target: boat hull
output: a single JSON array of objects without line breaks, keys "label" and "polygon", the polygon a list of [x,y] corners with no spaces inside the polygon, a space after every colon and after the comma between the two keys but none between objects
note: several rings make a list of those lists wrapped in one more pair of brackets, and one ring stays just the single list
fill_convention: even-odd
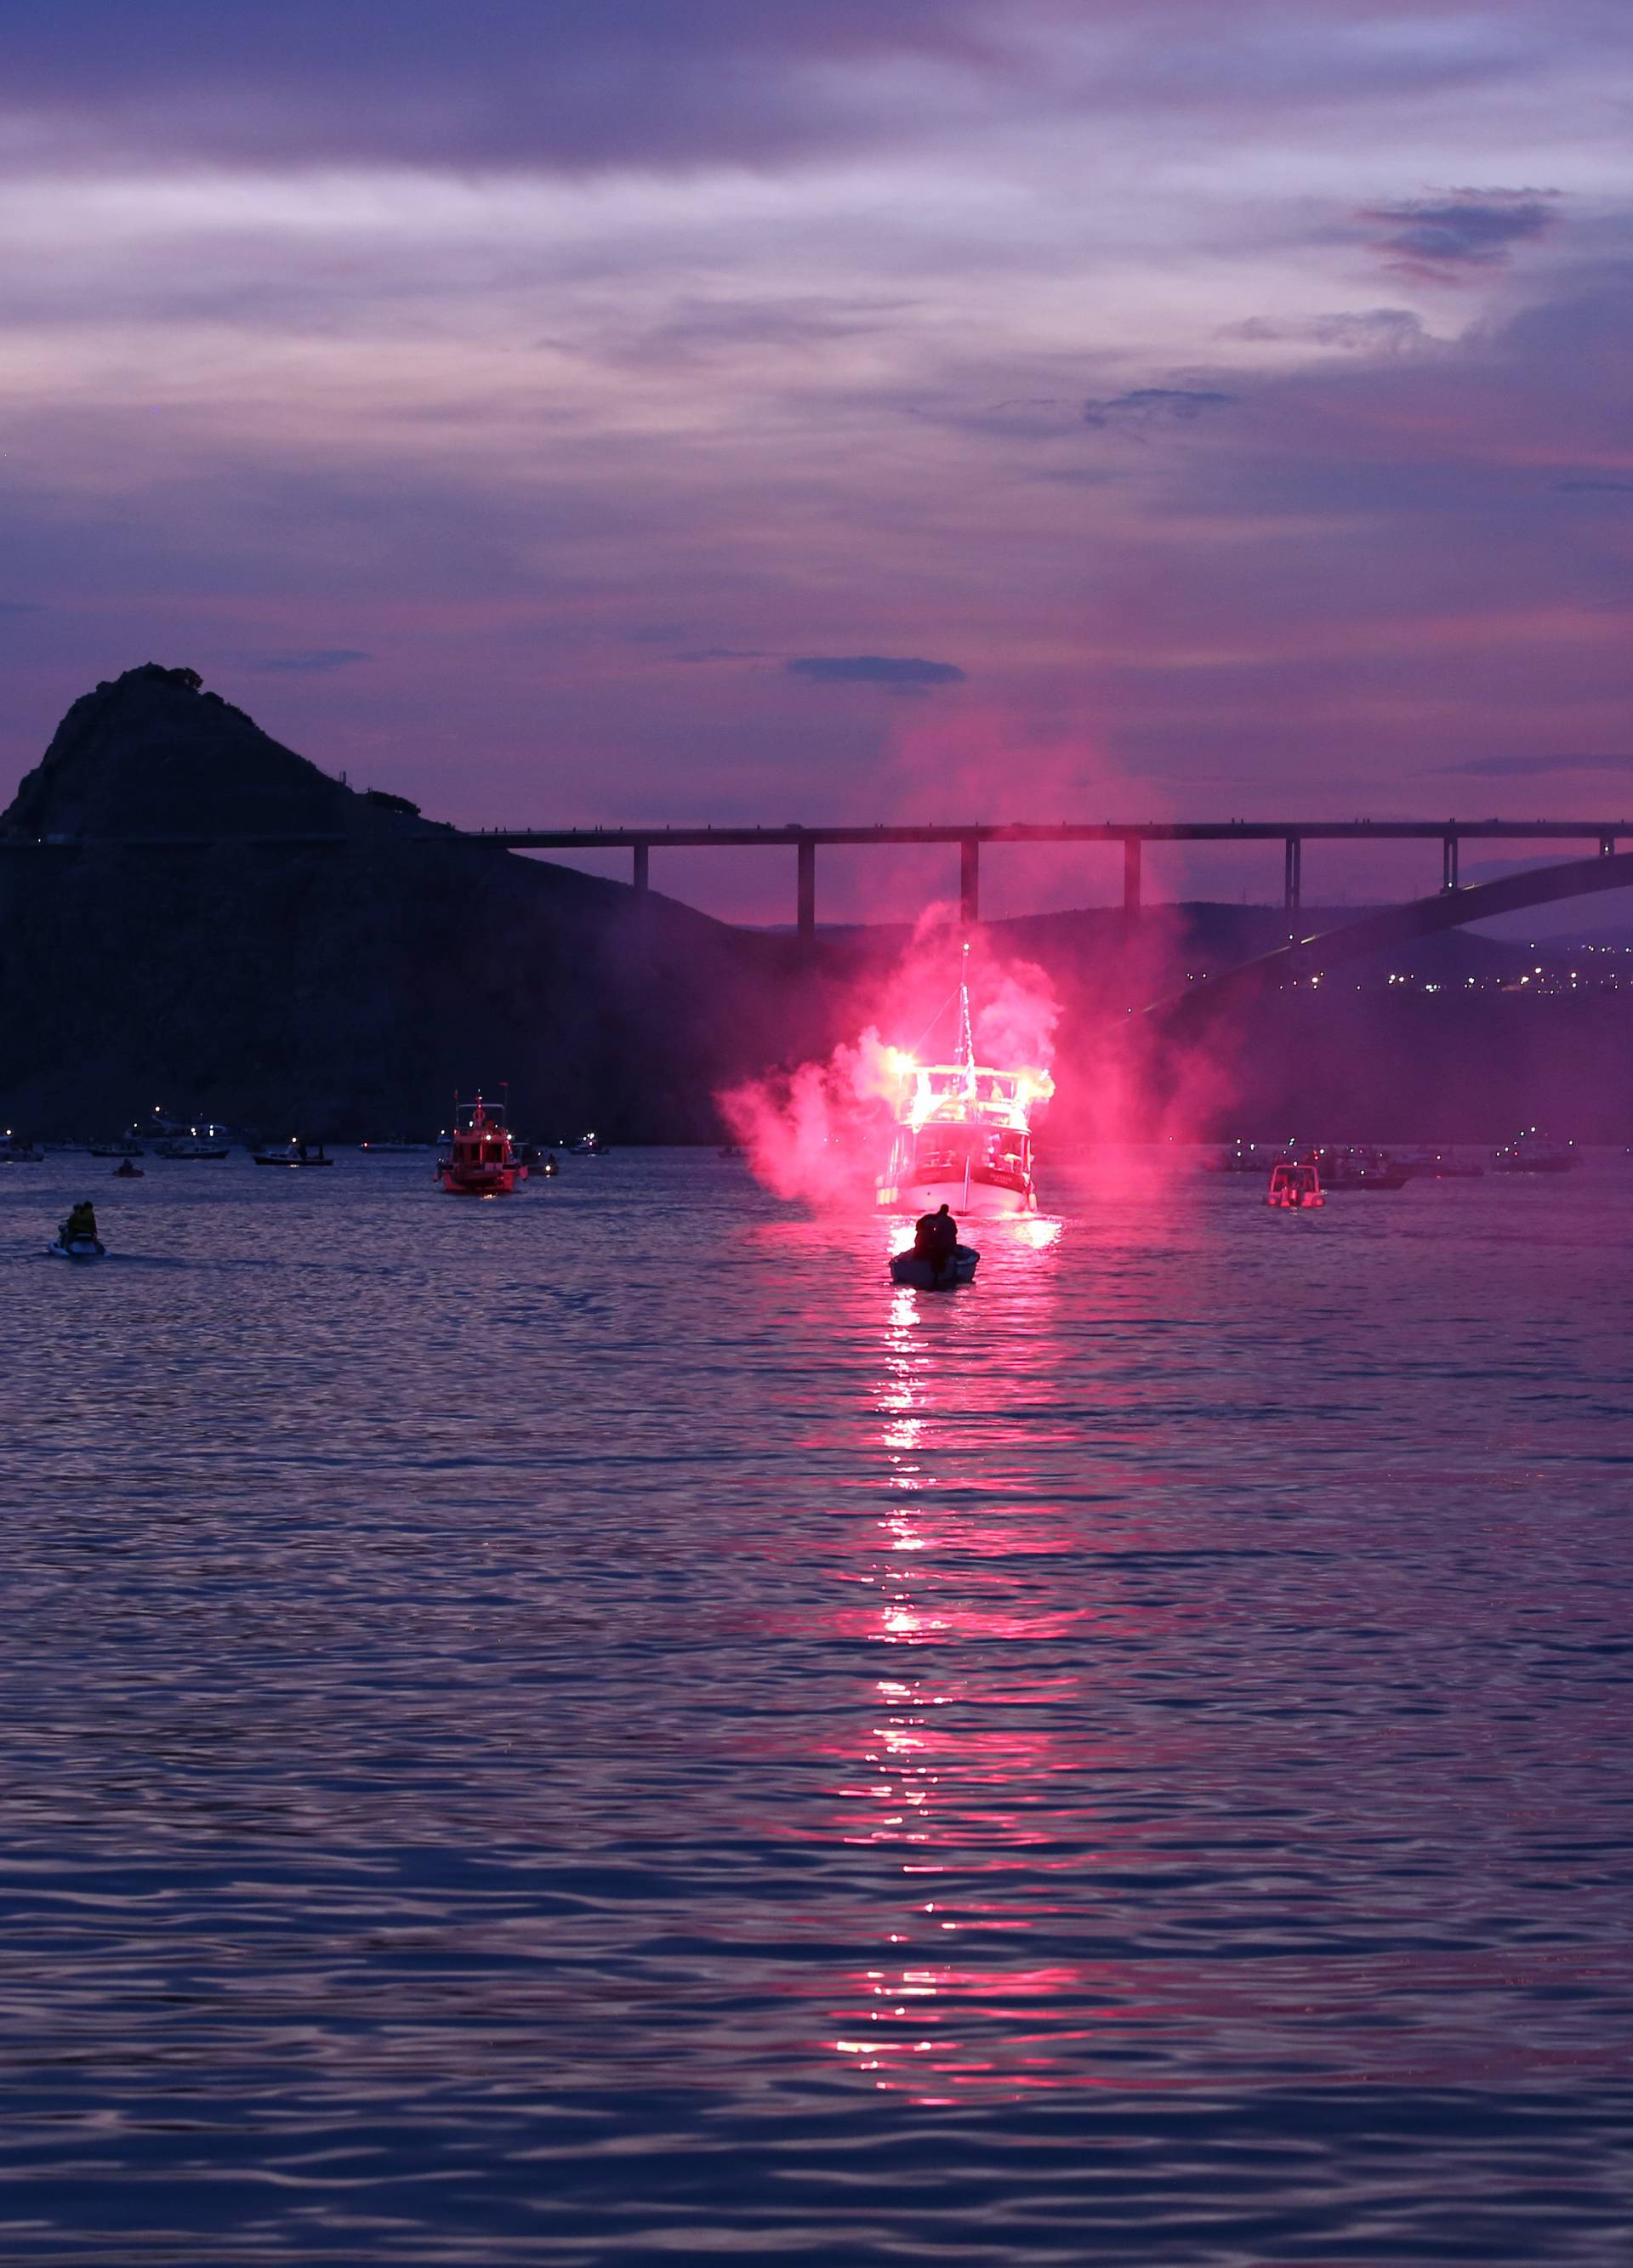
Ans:
[{"label": "boat hull", "polygon": [[927,1291],[951,1290],[967,1285],[972,1281],[980,1259],[979,1252],[971,1247],[958,1246],[951,1267],[938,1275],[929,1263],[910,1249],[894,1255],[889,1263],[889,1271],[893,1282],[898,1285]]},{"label": "boat hull", "polygon": [[99,1260],[106,1256],[106,1248],[100,1241],[78,1237],[66,1242],[58,1238],[48,1248],[52,1256],[79,1263]]},{"label": "boat hull", "polygon": [[447,1193],[483,1197],[512,1193],[518,1179],[524,1176],[524,1169],[505,1167],[490,1172],[470,1173],[442,1172],[440,1176],[442,1187]]},{"label": "boat hull", "polygon": [[1023,1189],[972,1180],[967,1189],[962,1176],[945,1182],[919,1182],[904,1187],[882,1186],[877,1194],[880,1210],[918,1216],[947,1203],[957,1219],[990,1219],[1019,1218],[1037,1212],[1036,1189],[1029,1183]]}]

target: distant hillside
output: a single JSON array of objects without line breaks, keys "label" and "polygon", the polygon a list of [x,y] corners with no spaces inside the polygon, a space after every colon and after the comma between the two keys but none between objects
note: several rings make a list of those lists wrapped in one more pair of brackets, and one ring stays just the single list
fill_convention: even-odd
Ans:
[{"label": "distant hillside", "polygon": [[[203,689],[194,673],[146,665],[78,700],[0,822],[0,1101],[10,1120],[48,1134],[117,1126],[155,1103],[255,1126],[344,1135],[444,1123],[453,1093],[509,1079],[518,1123],[546,1136],[591,1123],[624,1138],[712,1137],[713,1087],[824,1035],[821,980],[790,984],[794,944],[733,929],[667,899],[454,837],[416,819],[411,805],[358,794],[261,732],[249,718]],[[249,845],[233,836],[338,835],[333,843]],[[215,836],[209,847],[167,847],[153,838]]]}]

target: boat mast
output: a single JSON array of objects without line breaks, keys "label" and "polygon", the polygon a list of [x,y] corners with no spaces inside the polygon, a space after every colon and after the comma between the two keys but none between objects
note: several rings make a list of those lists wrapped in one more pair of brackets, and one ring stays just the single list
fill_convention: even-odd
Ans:
[{"label": "boat mast", "polygon": [[[967,976],[969,945],[967,939],[962,946],[959,997],[960,1022],[957,1061],[964,1069],[966,1104],[973,1110],[976,1094],[975,1060]],[[966,1135],[964,1148],[964,1166],[963,1206],[966,1211],[969,1204],[972,1160],[970,1141]]]},{"label": "boat mast", "polygon": [[975,1062],[967,975],[967,958],[970,948],[967,941],[964,944],[959,992],[959,1035],[955,1062],[966,1071],[966,1086],[973,1092],[973,1070]]}]

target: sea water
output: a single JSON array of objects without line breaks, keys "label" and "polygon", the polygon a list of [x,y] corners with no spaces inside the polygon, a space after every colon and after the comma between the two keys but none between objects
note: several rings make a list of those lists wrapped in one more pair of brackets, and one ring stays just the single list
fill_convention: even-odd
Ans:
[{"label": "sea water", "polygon": [[[979,1282],[953,1296],[894,1290],[886,1223],[800,1219],[713,1152],[624,1151],[490,1204],[442,1196],[426,1159],[338,1158],[326,1173],[150,1160],[139,1183],[81,1155],[0,1170],[0,1256],[8,1311],[0,1685],[0,2257],[22,2264],[591,2264],[700,2258],[979,2264],[1615,2263],[1633,2250],[1629,1811],[1629,1162],[1600,1152],[1579,1173],[1340,1194],[1313,1215],[1269,1213],[1256,1180],[1203,1176],[1180,1152],[1048,1160],[1038,1221],[979,1226]],[[43,1256],[56,1219],[82,1193],[96,1197],[110,1258],[80,1268]]]}]

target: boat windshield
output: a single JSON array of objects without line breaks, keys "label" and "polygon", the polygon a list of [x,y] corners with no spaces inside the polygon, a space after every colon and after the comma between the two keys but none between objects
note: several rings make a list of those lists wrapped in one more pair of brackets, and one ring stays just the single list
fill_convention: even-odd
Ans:
[{"label": "boat windshield", "polygon": [[920,1173],[950,1167],[962,1172],[965,1164],[1001,1166],[1016,1171],[1026,1171],[1029,1137],[1018,1130],[931,1122],[920,1130],[916,1164]]}]

